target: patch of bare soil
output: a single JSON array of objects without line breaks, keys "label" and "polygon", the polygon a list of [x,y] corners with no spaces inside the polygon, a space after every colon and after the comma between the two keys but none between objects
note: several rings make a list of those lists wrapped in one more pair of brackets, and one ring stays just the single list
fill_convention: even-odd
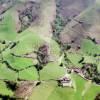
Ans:
[{"label": "patch of bare soil", "polygon": [[27,100],[28,98],[31,94],[33,89],[38,83],[38,81],[23,81],[19,83],[15,92],[16,99],[17,98],[19,99],[17,100],[22,99]]},{"label": "patch of bare soil", "polygon": [[[82,40],[86,38],[90,39],[95,43],[100,44],[100,29],[99,31],[100,27],[100,20],[99,18],[100,14],[98,12],[98,8],[94,7],[94,9],[92,6],[92,8],[88,10],[87,8],[82,14],[81,14],[73,19],[72,20],[69,24],[66,25],[64,29],[61,33],[60,35],[60,39],[62,44],[67,44],[71,45],[71,47],[77,50],[76,48],[80,48],[81,42],[84,41]],[[91,17],[90,15],[91,13]]]},{"label": "patch of bare soil", "polygon": [[62,17],[66,19],[67,18],[69,18],[77,16],[79,14],[90,5],[94,3],[96,1],[94,0],[56,0],[57,2],[57,4],[59,8],[59,13],[61,13]]},{"label": "patch of bare soil", "polygon": [[82,40],[85,35],[85,34],[84,30],[80,24],[77,24],[73,27],[75,28],[71,28],[67,30],[66,29],[66,33],[61,33],[60,36],[61,43],[64,44],[69,43],[67,44],[71,45],[72,48],[76,48],[76,50],[79,46],[80,47],[81,40]]},{"label": "patch of bare soil", "polygon": [[84,13],[84,10],[90,6],[92,6],[95,2],[95,0],[94,1],[92,0],[56,0],[56,18],[52,28],[53,28],[53,34],[55,38],[55,40],[59,43],[64,46],[66,46],[66,44],[69,44],[70,46],[70,43],[73,48],[75,47],[77,48],[75,49],[80,48],[80,44],[82,39],[86,34],[85,34],[86,32],[84,30],[89,27],[88,23],[81,22],[80,20],[76,20],[75,18],[81,14],[83,11]]},{"label": "patch of bare soil", "polygon": [[15,1],[16,0],[0,0],[0,15],[4,13],[10,8],[14,5]]},{"label": "patch of bare soil", "polygon": [[22,4],[17,10],[19,23],[18,26],[20,23],[20,30],[19,28],[18,33],[22,32],[23,31],[29,27],[36,19],[37,21],[37,19],[39,16],[39,12],[40,4],[34,1],[29,1],[22,3]]},{"label": "patch of bare soil", "polygon": [[[51,23],[54,21],[56,13],[56,7],[55,0],[40,0],[40,1],[38,0],[39,2],[35,3],[37,4],[38,3],[39,5],[39,9],[36,9],[36,15],[38,15],[38,17],[33,21],[29,21],[32,19],[30,19],[25,16],[25,20],[27,21],[24,21],[24,19],[21,21],[20,22],[18,15],[19,17],[19,13],[17,12],[14,14],[16,14],[17,18],[15,18],[16,22],[16,30],[20,32],[21,32],[22,26],[25,26],[21,24],[21,23],[25,22],[26,26],[27,26],[29,31],[32,33],[40,34],[38,35],[45,41],[50,43],[52,35],[52,30]],[[18,9],[19,7],[19,10],[23,11],[22,12],[26,10],[26,6],[21,6],[23,5],[23,1],[22,4],[19,5],[18,4],[16,8],[18,12]],[[33,0],[32,2],[35,1],[33,2],[37,1],[37,0]]]}]

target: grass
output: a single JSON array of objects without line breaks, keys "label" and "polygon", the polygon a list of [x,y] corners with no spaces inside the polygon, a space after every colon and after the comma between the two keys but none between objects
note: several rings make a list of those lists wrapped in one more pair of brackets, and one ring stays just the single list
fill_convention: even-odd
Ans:
[{"label": "grass", "polygon": [[[100,93],[100,86],[98,86],[90,81],[87,81],[75,74],[70,75],[72,79],[74,88],[64,87],[66,88],[59,87],[58,88],[57,83],[56,81],[52,81],[49,79],[53,79],[55,80],[65,75],[66,74],[66,70],[62,67],[59,66],[59,62],[61,63],[64,57],[63,55],[61,59],[59,59],[60,55],[60,48],[58,44],[51,38],[51,27],[50,25],[54,18],[55,10],[55,2],[52,0],[50,3],[49,0],[44,0],[42,7],[43,12],[40,19],[40,23],[32,26],[25,30],[20,34],[16,34],[15,23],[16,25],[13,13],[14,14],[13,9],[11,9],[5,13],[5,17],[0,26],[0,40],[13,41],[19,41],[19,43],[12,49],[7,49],[1,54],[0,55],[1,56],[3,55],[4,59],[8,61],[12,68],[19,70],[22,69],[25,69],[17,73],[0,62],[0,79],[12,81],[16,81],[19,74],[19,78],[23,80],[38,80],[38,73],[34,66],[27,68],[29,66],[37,64],[37,60],[25,58],[15,57],[10,54],[13,53],[17,55],[21,55],[32,52],[33,51],[38,49],[42,44],[47,43],[48,43],[50,47],[51,57],[54,58],[54,62],[51,62],[44,66],[43,70],[40,71],[40,78],[41,80],[45,80],[40,85],[35,87],[29,100],[34,100],[32,99],[39,100],[94,100],[95,96],[99,93]],[[83,58],[81,57],[84,57],[84,62],[87,63],[94,63],[98,65],[98,71],[100,71],[100,65],[96,60],[100,58],[92,57],[96,54],[100,54],[100,46],[87,39],[83,39],[83,43],[82,41],[81,46],[80,54],[76,53],[75,51],[71,53],[68,52],[66,53],[68,58],[73,64],[75,66],[81,67],[83,65],[78,62]],[[97,8],[90,8],[85,11],[78,16],[77,19],[85,20],[85,21],[93,26],[95,22],[96,20],[97,22],[97,17],[94,16],[97,15],[97,11],[96,13]],[[6,85],[4,81],[0,81],[0,94],[7,95],[13,95],[13,93]],[[73,36],[75,34],[68,28],[75,24],[77,23],[73,21],[69,24],[68,24],[64,30],[64,34],[68,32],[68,34]],[[2,49],[9,43],[5,44],[1,44],[0,42],[0,49]],[[87,32],[91,30],[87,29],[86,32]],[[98,8],[99,10],[99,6],[98,4]],[[1,57],[0,56],[0,59],[1,61]],[[96,7],[96,5],[93,6]],[[77,35],[76,33],[75,36]]]}]

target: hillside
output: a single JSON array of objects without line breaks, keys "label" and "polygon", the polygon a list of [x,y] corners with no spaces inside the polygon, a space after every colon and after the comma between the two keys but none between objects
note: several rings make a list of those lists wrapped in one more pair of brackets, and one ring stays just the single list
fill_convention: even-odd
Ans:
[{"label": "hillside", "polygon": [[100,100],[100,1],[98,0],[0,0],[0,100]]}]

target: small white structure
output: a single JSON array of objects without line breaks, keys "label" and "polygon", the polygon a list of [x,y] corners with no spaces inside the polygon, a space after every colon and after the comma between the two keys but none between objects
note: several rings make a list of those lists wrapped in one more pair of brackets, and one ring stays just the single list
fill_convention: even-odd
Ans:
[{"label": "small white structure", "polygon": [[64,87],[73,87],[72,84],[72,80],[69,78],[65,76],[61,78],[58,80],[58,85]]}]

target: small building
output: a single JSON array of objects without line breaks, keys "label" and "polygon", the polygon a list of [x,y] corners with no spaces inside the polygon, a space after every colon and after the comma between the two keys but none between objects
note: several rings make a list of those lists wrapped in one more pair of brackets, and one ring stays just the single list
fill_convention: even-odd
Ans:
[{"label": "small building", "polygon": [[62,79],[61,77],[58,81],[57,79],[58,83],[58,86],[67,87],[72,87],[72,82],[70,78],[64,77]]}]

